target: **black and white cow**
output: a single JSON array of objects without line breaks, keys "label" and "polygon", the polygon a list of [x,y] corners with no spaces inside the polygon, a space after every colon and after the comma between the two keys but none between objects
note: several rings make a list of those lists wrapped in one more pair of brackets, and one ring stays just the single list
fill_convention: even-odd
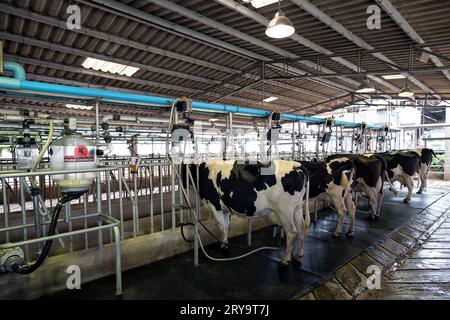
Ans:
[{"label": "black and white cow", "polygon": [[392,152],[378,153],[376,155],[382,158],[386,161],[388,170],[388,180],[391,185],[391,189],[397,196],[398,192],[392,185],[395,181],[399,181],[402,185],[407,187],[408,192],[403,202],[408,203],[411,199],[413,188],[414,186],[412,178],[416,173],[419,173],[420,167],[420,158],[417,152],[413,151],[390,151]]},{"label": "black and white cow", "polygon": [[[256,164],[233,160],[222,161],[215,160],[201,163],[198,167],[199,195],[218,222],[222,235],[222,247],[228,247],[228,230],[230,223],[231,213],[243,216],[269,216],[272,221],[284,229],[286,236],[286,249],[281,262],[282,266],[289,265],[292,253],[296,262],[303,256],[303,243],[308,231],[310,220],[308,204],[309,182],[307,173],[303,166],[298,162],[283,160],[272,161],[269,166],[260,163]],[[196,179],[197,165],[189,165],[192,176]],[[296,249],[293,253],[294,240],[296,244]]]},{"label": "black and white cow", "polygon": [[[387,167],[386,163],[382,158],[375,155],[370,156],[353,154],[347,154],[345,155],[334,155],[330,156],[325,160],[328,162],[339,159],[345,158],[353,162],[355,170],[355,175],[352,187],[352,191],[356,192],[360,192],[366,195],[369,200],[369,218],[373,220],[380,214],[381,207],[383,196],[383,186],[386,176]],[[353,197],[350,193],[347,197]]]},{"label": "black and white cow", "polygon": [[436,155],[432,149],[426,148],[420,148],[415,150],[418,154],[420,158],[420,168],[419,172],[420,186],[418,192],[417,190],[417,194],[422,194],[423,190],[426,188],[427,184],[427,175],[434,155],[435,158],[437,156]]},{"label": "black and white cow", "polygon": [[356,207],[350,194],[354,175],[354,166],[351,160],[347,158],[335,158],[326,163],[322,162],[315,162],[301,161],[301,164],[308,169],[310,180],[310,188],[309,197],[310,201],[327,200],[331,201],[338,214],[338,221],[335,229],[333,233],[333,237],[338,238],[342,231],[342,226],[344,222],[345,213],[348,212],[350,217],[350,225],[346,235],[348,238],[352,238],[354,234],[354,227]]}]

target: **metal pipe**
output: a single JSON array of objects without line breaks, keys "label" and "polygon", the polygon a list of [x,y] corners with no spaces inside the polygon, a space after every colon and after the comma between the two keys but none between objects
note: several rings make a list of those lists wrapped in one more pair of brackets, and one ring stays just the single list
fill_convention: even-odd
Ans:
[{"label": "metal pipe", "polygon": [[13,76],[14,79],[23,80],[27,79],[26,78],[26,74],[25,70],[22,65],[16,62],[10,61],[4,61],[3,65],[3,69],[6,71],[8,71],[12,72]]},{"label": "metal pipe", "polygon": [[27,245],[49,240],[53,240],[58,238],[67,237],[78,235],[85,233],[97,231],[116,226],[119,224],[119,221],[111,217],[100,215],[99,219],[108,223],[107,225],[97,226],[98,227],[93,227],[86,229],[76,230],[71,232],[67,232],[39,238],[32,239],[11,243],[0,244],[0,250],[8,249],[20,246],[29,246]]},{"label": "metal pipe", "polygon": [[[24,177],[20,177],[22,178],[19,178],[20,184],[20,202],[22,218],[22,223],[23,225],[27,224],[26,204],[25,197],[25,182]],[[23,231],[23,239],[26,240],[28,239],[27,232],[26,228]],[[24,251],[25,255],[25,257],[28,257],[28,247],[26,246]]]},{"label": "metal pipe", "polygon": [[[3,209],[4,227],[7,228],[9,227],[9,202],[7,188],[5,179],[2,179],[2,183],[3,203]],[[7,231],[5,235],[5,238],[7,244],[10,241],[9,236],[9,231]]]},{"label": "metal pipe", "polygon": [[123,197],[122,178],[122,171],[123,169],[119,167],[118,170],[118,174],[119,180],[118,178],[119,188],[119,212],[121,227],[121,234],[122,240],[124,240],[124,236],[123,211]]},{"label": "metal pipe", "polygon": [[[102,212],[102,198],[101,183],[100,178],[101,180],[101,173],[99,172],[97,173],[96,190],[96,198],[97,213],[101,214]],[[103,246],[103,235],[102,230],[99,229],[98,234],[98,247],[100,250]],[[98,226],[101,226],[101,222],[102,223],[100,219],[98,219]]]},{"label": "metal pipe", "polygon": [[115,249],[115,253],[116,283],[116,294],[117,296],[122,295],[122,285],[121,264],[121,255],[120,238],[120,234],[119,229],[117,225],[113,227],[114,233]]},{"label": "metal pipe", "polygon": [[[99,99],[110,102],[130,102],[147,106],[149,105],[159,107],[170,107],[175,99],[143,95],[114,91],[89,88],[85,88],[30,81],[4,77],[0,77],[0,89],[4,89],[8,91],[25,91],[40,94],[47,94],[69,96],[84,99]],[[266,117],[270,115],[270,111],[223,104],[217,104],[194,101],[192,104],[194,110],[202,111],[223,112],[229,112],[251,116]],[[323,119],[311,117],[292,114],[282,114],[282,118],[288,120],[300,120],[315,123],[325,123]]]}]

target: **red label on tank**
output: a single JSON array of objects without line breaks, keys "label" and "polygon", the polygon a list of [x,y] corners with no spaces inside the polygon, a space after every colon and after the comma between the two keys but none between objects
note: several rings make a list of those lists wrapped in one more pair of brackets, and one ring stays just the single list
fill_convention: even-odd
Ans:
[{"label": "red label on tank", "polygon": [[89,156],[88,149],[86,146],[77,146],[74,152],[75,156],[80,157],[87,157]]},{"label": "red label on tank", "polygon": [[64,162],[86,162],[93,161],[94,159],[93,150],[89,151],[88,147],[82,145],[80,146],[75,146],[73,150],[73,154],[68,154],[64,155]]}]

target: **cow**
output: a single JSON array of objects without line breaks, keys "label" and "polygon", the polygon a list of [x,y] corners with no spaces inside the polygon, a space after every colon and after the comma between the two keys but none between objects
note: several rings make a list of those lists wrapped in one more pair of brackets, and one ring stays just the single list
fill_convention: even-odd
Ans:
[{"label": "cow", "polygon": [[[352,191],[365,193],[369,200],[369,220],[375,220],[380,214],[383,195],[383,186],[387,173],[387,165],[383,158],[373,155],[369,156],[365,155],[350,154],[338,155],[340,154],[327,157],[325,161],[330,162],[337,159],[345,158],[353,162],[355,170],[355,176],[353,180]],[[346,197],[351,199],[351,193]],[[346,201],[350,201],[347,198]]]},{"label": "cow", "polygon": [[423,190],[426,188],[427,184],[427,176],[432,160],[433,156],[436,157],[436,155],[432,149],[426,148],[419,148],[414,151],[419,154],[420,160],[420,168],[419,172],[420,186],[418,192],[417,190],[417,194],[422,194]]},{"label": "cow", "polygon": [[345,213],[348,212],[350,217],[350,225],[348,230],[345,235],[350,239],[354,237],[354,230],[355,214],[356,208],[350,194],[354,175],[354,166],[351,160],[344,158],[335,158],[326,163],[324,162],[317,162],[301,161],[301,164],[308,170],[310,179],[310,185],[309,198],[311,201],[326,200],[330,200],[337,212],[338,216],[338,221],[332,236],[337,239],[342,231],[342,226],[344,221]]},{"label": "cow", "polygon": [[403,201],[404,203],[408,203],[411,199],[413,188],[414,186],[412,178],[415,174],[419,173],[420,167],[420,158],[418,154],[414,151],[390,151],[392,152],[377,153],[376,155],[382,158],[386,161],[388,170],[388,180],[391,189],[397,196],[398,192],[392,185],[395,181],[399,181],[402,185],[407,187],[408,191],[406,196]]},{"label": "cow", "polygon": [[[196,165],[188,165],[195,182],[198,177],[199,195],[208,209],[214,216],[218,223],[221,234],[221,249],[228,249],[228,230],[230,223],[231,213],[246,217],[255,217],[268,216],[275,224],[279,225],[284,229],[286,236],[286,249],[278,267],[286,267],[290,262],[293,253],[295,263],[299,263],[303,253],[303,243],[308,231],[310,220],[308,204],[309,196],[309,177],[304,167],[298,162],[283,160],[274,160],[268,164],[252,163],[236,160],[213,160]],[[186,172],[181,174],[185,180]],[[296,250],[293,250],[295,240]]]}]

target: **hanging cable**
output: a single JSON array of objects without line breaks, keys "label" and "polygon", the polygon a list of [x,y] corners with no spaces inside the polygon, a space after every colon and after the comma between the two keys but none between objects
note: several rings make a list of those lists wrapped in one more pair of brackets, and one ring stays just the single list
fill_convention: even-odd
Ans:
[{"label": "hanging cable", "polygon": [[[17,264],[12,265],[11,267],[13,271],[19,274],[29,274],[35,271],[40,267],[47,257],[50,251],[53,241],[53,239],[46,241],[44,247],[41,252],[38,258],[33,264],[23,265],[22,266]],[[78,198],[82,194],[76,193],[72,194],[65,194],[58,202],[56,206],[53,211],[49,230],[47,236],[49,237],[54,235],[56,231],[56,228],[60,212],[64,204],[74,199]]]},{"label": "hanging cable", "polygon": [[[53,138],[54,129],[54,125],[52,121],[50,121],[49,124],[49,132],[47,137],[47,141],[35,160],[35,161],[31,170],[31,172],[35,172],[45,152],[48,148],[51,142],[52,136]],[[35,187],[37,186],[36,179],[34,176],[31,180],[32,186]]]}]

